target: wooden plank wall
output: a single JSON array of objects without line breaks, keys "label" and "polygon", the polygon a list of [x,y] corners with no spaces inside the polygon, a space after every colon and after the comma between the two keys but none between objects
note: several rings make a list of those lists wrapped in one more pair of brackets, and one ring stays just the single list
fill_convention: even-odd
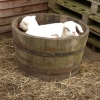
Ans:
[{"label": "wooden plank wall", "polygon": [[3,33],[11,31],[11,23],[14,18],[18,16],[28,15],[29,14],[36,13],[47,12],[48,10],[48,0],[0,0],[0,33]]}]

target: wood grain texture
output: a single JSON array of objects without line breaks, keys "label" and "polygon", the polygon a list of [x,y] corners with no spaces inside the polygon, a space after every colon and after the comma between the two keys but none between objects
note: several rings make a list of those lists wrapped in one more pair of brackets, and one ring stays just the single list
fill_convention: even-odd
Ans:
[{"label": "wood grain texture", "polygon": [[10,32],[11,30],[11,25],[3,25],[5,26],[0,26],[0,33]]},{"label": "wood grain texture", "polygon": [[49,11],[45,10],[41,11],[43,10],[40,11],[34,12],[24,13],[26,14],[20,14],[12,16],[4,17],[0,18],[0,27],[2,25],[6,25],[11,24],[11,23],[16,17],[21,16],[19,17],[26,16],[30,15],[30,13],[34,14],[39,13],[47,13]]},{"label": "wood grain texture", "polygon": [[16,8],[9,9],[1,10],[0,11],[0,18],[5,17],[7,17],[17,15],[28,13],[42,11],[43,10],[47,10],[47,5],[48,7],[47,3],[42,4],[34,5],[20,7]]},{"label": "wood grain texture", "polygon": [[48,0],[48,7],[52,8],[53,9],[54,9],[56,4],[55,4],[57,0]]},{"label": "wood grain texture", "polygon": [[96,14],[100,13],[100,4],[98,5],[99,4],[92,3],[91,6],[91,10],[92,14]]},{"label": "wood grain texture", "polygon": [[0,1],[0,10],[3,9],[15,8],[18,7],[32,5],[36,4],[47,3],[49,1],[47,0],[2,0],[4,1]]}]

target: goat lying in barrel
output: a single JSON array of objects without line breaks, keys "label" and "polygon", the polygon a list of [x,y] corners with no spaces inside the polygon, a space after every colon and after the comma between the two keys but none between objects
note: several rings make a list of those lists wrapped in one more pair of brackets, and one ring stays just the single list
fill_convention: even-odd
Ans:
[{"label": "goat lying in barrel", "polygon": [[28,29],[28,27],[29,25],[33,27],[36,26],[38,26],[38,24],[35,18],[37,17],[35,16],[27,16],[23,18],[19,25],[19,28],[23,30],[23,31],[27,31]]},{"label": "goat lying in barrel", "polygon": [[[27,22],[27,26],[26,26],[27,28],[26,28],[27,30],[26,31],[27,34],[34,35],[34,36],[47,37],[47,38],[58,38],[58,37],[71,37],[71,36],[79,36],[79,34],[76,32],[76,26],[77,28],[81,33],[83,33],[82,27],[78,24],[72,21],[68,21],[64,23],[52,23],[52,24],[46,24],[46,25],[38,25],[37,21],[36,21],[35,16],[31,16],[30,18],[26,18],[27,20],[25,20],[25,18],[22,20],[22,22],[20,23],[20,27],[22,25],[23,28],[25,25],[23,25],[23,24],[25,24],[25,21]],[[32,17],[34,17],[32,18]],[[28,22],[27,21],[28,20]],[[22,23],[23,23],[23,24]],[[21,28],[21,27],[20,28]]]},{"label": "goat lying in barrel", "polygon": [[[83,33],[83,30],[81,26],[75,22],[73,21],[68,21],[64,23],[64,28],[66,29],[67,28],[68,29],[70,33],[68,34],[67,32],[64,34],[63,34],[65,38],[67,35],[70,36],[79,36],[78,32],[76,31],[76,27],[80,33]],[[66,35],[66,33],[67,33],[67,34]]]},{"label": "goat lying in barrel", "polygon": [[[76,31],[76,27],[81,31],[79,32],[83,33],[83,31],[81,27],[81,26],[76,23],[72,21],[67,21],[69,22],[61,23],[55,23],[43,25],[39,25],[38,27],[33,27],[33,29],[31,25],[31,28],[29,27],[28,31],[26,33],[31,35],[43,37],[52,38],[56,38],[63,37],[64,39],[64,37],[79,36],[79,35]],[[30,24],[28,25],[30,26]]]}]

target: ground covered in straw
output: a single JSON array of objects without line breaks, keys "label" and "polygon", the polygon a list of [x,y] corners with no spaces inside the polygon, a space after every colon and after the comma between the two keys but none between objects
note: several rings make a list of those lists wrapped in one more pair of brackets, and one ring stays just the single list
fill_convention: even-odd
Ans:
[{"label": "ground covered in straw", "polygon": [[55,80],[51,81],[42,80],[42,79],[37,77],[31,76],[26,76],[24,72],[19,71],[18,68],[16,61],[15,55],[15,51],[13,43],[13,38],[11,37],[7,38],[3,37],[0,37],[0,100],[100,100],[100,57],[99,53],[94,53],[93,52],[94,56],[92,55],[92,51],[87,48],[85,51],[82,64],[81,63],[81,68],[78,74],[74,77],[67,79],[60,80],[56,78]]}]

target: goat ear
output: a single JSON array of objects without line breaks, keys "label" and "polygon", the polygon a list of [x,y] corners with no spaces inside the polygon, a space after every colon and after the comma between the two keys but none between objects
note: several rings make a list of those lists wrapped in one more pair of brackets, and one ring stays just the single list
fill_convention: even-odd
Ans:
[{"label": "goat ear", "polygon": [[83,31],[82,27],[78,24],[76,24],[76,28],[79,32],[83,33]]}]

